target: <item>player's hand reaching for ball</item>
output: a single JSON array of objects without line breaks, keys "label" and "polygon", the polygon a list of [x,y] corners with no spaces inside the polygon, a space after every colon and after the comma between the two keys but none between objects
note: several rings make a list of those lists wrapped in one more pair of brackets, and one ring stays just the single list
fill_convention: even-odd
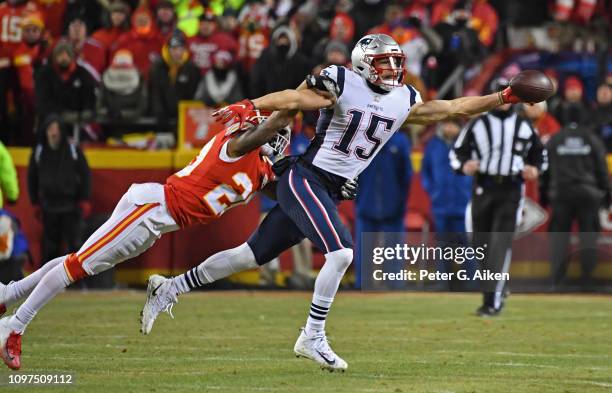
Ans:
[{"label": "player's hand reaching for ball", "polygon": [[480,164],[479,160],[468,160],[463,164],[462,171],[465,175],[470,176],[472,176],[478,171]]},{"label": "player's hand reaching for ball", "polygon": [[516,104],[522,101],[520,98],[514,94],[513,95],[512,87],[508,87],[501,91],[499,92],[500,100],[503,104]]},{"label": "player's hand reaching for ball", "polygon": [[230,105],[229,105],[218,110],[212,113],[213,117],[222,123],[227,123],[233,120],[238,120],[241,126],[247,117],[255,107],[252,101],[246,99]]}]

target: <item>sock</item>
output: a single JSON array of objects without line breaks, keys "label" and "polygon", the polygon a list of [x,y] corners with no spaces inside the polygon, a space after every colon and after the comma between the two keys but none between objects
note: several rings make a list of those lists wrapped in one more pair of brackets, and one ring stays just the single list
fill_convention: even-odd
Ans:
[{"label": "sock", "polygon": [[6,287],[5,298],[4,300],[7,305],[16,302],[29,294],[46,274],[53,268],[64,261],[67,256],[62,256],[49,261],[34,272],[26,277],[18,281],[9,283]]},{"label": "sock", "polygon": [[253,253],[250,247],[246,242],[238,247],[220,252],[210,257],[196,267],[172,279],[178,295],[186,293],[192,290],[233,274],[242,271],[258,267]]},{"label": "sock", "polygon": [[316,278],[313,297],[308,318],[306,323],[305,330],[306,335],[310,336],[317,332],[325,329],[325,324],[326,318],[339,286],[341,280],[346,270],[352,261],[353,253],[351,249],[342,249],[326,254],[326,262]]},{"label": "sock", "polygon": [[16,311],[9,321],[9,325],[15,331],[22,334],[27,326],[42,307],[71,283],[66,272],[63,264],[58,264],[50,270],[44,276],[36,286],[32,292]]}]

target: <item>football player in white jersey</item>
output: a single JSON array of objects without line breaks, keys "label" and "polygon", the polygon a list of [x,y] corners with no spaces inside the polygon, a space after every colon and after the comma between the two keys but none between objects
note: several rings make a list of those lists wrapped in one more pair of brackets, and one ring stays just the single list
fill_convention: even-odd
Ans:
[{"label": "football player in white jersey", "polygon": [[422,102],[419,93],[411,86],[403,84],[405,57],[397,43],[388,35],[372,34],[359,40],[352,52],[352,69],[333,65],[323,70],[319,76],[309,77],[298,89],[276,92],[254,100],[245,100],[222,109],[215,114],[223,121],[236,120],[242,122],[245,115],[254,108],[270,110],[320,110],[317,132],[306,152],[300,156],[287,158],[278,164],[276,173],[280,179],[276,190],[278,205],[269,213],[247,242],[235,248],[215,254],[195,268],[182,275],[169,279],[158,276],[151,276],[146,306],[147,312],[143,317],[143,332],[148,334],[158,314],[169,307],[176,296],[234,273],[264,264],[307,237],[325,253],[325,263],[316,280],[309,315],[294,347],[295,354],[315,361],[324,369],[345,371],[349,365],[330,348],[325,333],[325,321],[342,278],[353,258],[351,235],[338,216],[336,205],[340,198],[341,186],[349,179],[353,179],[363,171],[395,131],[408,124],[427,124],[445,119],[475,115],[506,103],[519,101],[510,88],[496,94],[484,96]]}]

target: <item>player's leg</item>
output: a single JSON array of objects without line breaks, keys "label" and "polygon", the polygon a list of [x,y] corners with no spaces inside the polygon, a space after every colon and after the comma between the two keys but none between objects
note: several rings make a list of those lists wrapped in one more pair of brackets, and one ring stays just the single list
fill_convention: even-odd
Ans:
[{"label": "player's leg", "polygon": [[346,362],[334,353],[329,346],[325,334],[325,322],[342,278],[353,258],[352,241],[350,234],[340,219],[335,203],[324,186],[319,183],[316,175],[297,164],[281,177],[277,190],[279,203],[284,212],[291,218],[304,235],[325,252],[325,263],[315,281],[314,292],[306,325],[294,347],[296,354],[312,359],[325,368],[332,370],[345,370],[347,366]]},{"label": "player's leg", "polygon": [[0,356],[10,368],[18,369],[20,365],[21,336],[38,311],[49,301],[71,283],[87,276],[100,273],[123,261],[134,257],[151,247],[162,234],[178,229],[177,225],[166,209],[162,189],[160,202],[138,205],[130,201],[129,197],[124,196],[110,219],[92,235],[78,252],[67,256],[61,264],[57,264],[46,273],[23,304],[19,307],[14,315],[0,319]]},{"label": "player's leg", "polygon": [[63,262],[66,256],[62,256],[54,259],[41,266],[38,270],[18,281],[12,282],[6,285],[0,283],[0,316],[2,316],[6,310],[6,307],[20,300],[31,292],[46,273],[59,264]]},{"label": "player's leg", "polygon": [[147,299],[141,314],[141,333],[149,334],[158,315],[163,311],[170,311],[178,296],[238,272],[258,267],[274,259],[283,251],[298,243],[304,238],[291,219],[276,205],[264,219],[248,241],[234,248],[216,253],[197,266],[182,274],[168,279],[158,275],[150,276],[147,294]]}]

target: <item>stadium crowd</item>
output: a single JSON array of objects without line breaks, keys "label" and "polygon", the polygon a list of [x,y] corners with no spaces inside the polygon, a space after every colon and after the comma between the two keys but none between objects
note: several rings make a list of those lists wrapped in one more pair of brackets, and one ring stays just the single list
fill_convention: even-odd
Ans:
[{"label": "stadium crowd", "polygon": [[[358,38],[369,32],[390,34],[402,47],[407,57],[406,81],[417,88],[424,99],[451,98],[458,93],[445,87],[449,79],[467,87],[459,94],[470,94],[468,82],[478,78],[487,60],[504,51],[527,49],[544,53],[571,53],[592,58],[597,66],[587,74],[552,66],[544,69],[558,87],[558,93],[547,102],[522,108],[545,142],[565,127],[574,126],[598,135],[612,152],[612,76],[609,59],[611,4],[603,0],[442,0],[391,1],[387,0],[215,0],[207,1],[185,0],[0,0],[0,137],[7,146],[49,145],[49,125],[57,124],[63,137],[76,137],[81,142],[103,144],[107,138],[132,130],[151,130],[176,134],[179,100],[198,100],[213,108],[247,98],[298,86],[308,73],[316,73],[330,64],[349,66],[351,49]],[[409,129],[413,148],[425,148],[424,185],[431,198],[436,227],[456,228],[468,199],[470,183],[453,177],[448,166],[448,150],[463,124],[448,121],[430,129]],[[72,197],[79,209],[87,211],[88,179],[80,150],[73,151],[74,170],[81,173]],[[448,203],[449,195],[438,192],[449,184],[435,184],[431,178],[438,171],[467,199]],[[317,113],[306,113],[295,133],[313,136]],[[516,62],[506,65],[497,73],[510,78],[524,66]],[[29,190],[34,204],[38,194]],[[410,146],[410,141],[403,141],[400,146]]]}]

